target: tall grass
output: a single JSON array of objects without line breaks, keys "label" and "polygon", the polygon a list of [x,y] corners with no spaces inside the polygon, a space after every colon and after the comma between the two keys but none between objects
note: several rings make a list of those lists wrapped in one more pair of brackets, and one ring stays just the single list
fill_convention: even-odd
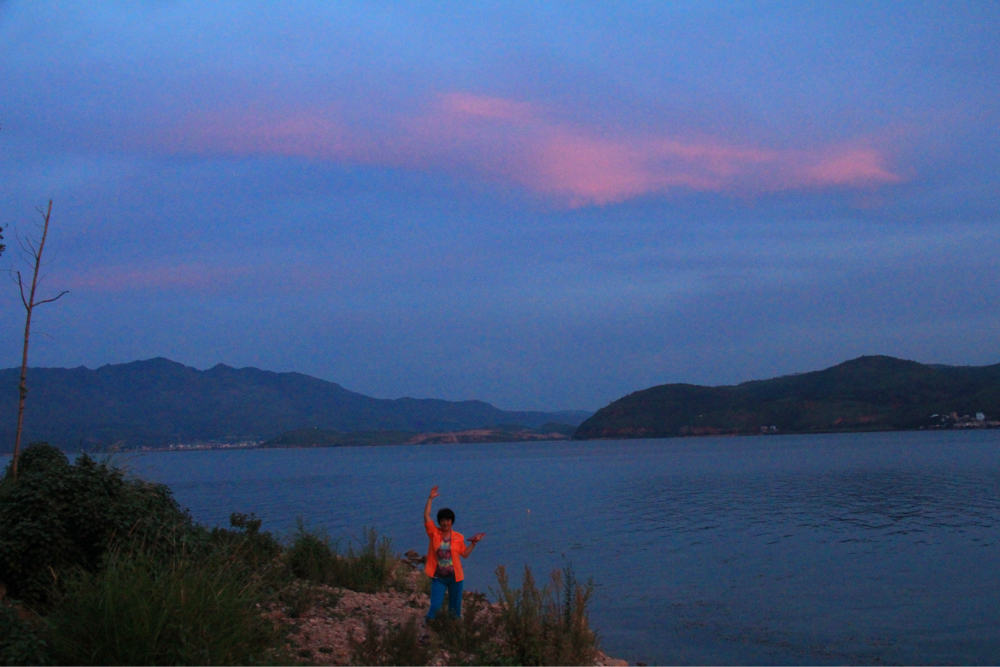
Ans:
[{"label": "tall grass", "polygon": [[130,553],[111,552],[99,572],[81,571],[63,583],[63,591],[48,618],[52,631],[52,654],[58,664],[102,665],[241,664],[260,662],[274,644],[275,630],[261,615],[256,603],[261,599],[262,582],[234,564],[218,558],[192,558],[181,555],[166,561],[142,552]]},{"label": "tall grass", "polygon": [[397,585],[400,568],[400,556],[393,551],[391,539],[379,536],[374,528],[365,529],[357,549],[351,543],[344,554],[338,553],[338,544],[332,541],[323,533],[307,530],[300,519],[288,550],[287,564],[296,577],[319,583],[361,592],[372,593],[387,590]]},{"label": "tall grass", "polygon": [[497,596],[500,609],[500,624],[506,639],[510,658],[520,665],[578,665],[593,664],[596,655],[598,640],[595,632],[590,629],[587,607],[594,591],[591,580],[581,585],[577,580],[571,566],[552,572],[549,583],[539,589],[529,567],[525,566],[522,588],[511,587],[505,568],[501,565],[496,571],[499,588]]},{"label": "tall grass", "polygon": [[485,594],[474,592],[463,595],[463,612],[461,618],[455,618],[443,607],[437,617],[430,622],[429,626],[434,636],[433,648],[447,651],[453,664],[470,665],[485,665],[514,664],[511,657],[513,653],[507,643],[503,642],[499,617],[493,613]]},{"label": "tall grass", "polygon": [[548,583],[540,589],[529,567],[525,565],[524,576],[520,589],[511,585],[505,568],[501,566],[495,571],[499,588],[496,607],[491,607],[483,593],[467,593],[464,597],[462,618],[453,618],[443,610],[430,623],[432,649],[447,651],[448,664],[473,665],[592,665],[596,657],[598,640],[595,632],[590,629],[587,608],[594,590],[591,581],[580,584],[571,566],[552,572]]},{"label": "tall grass", "polygon": [[382,629],[371,615],[365,619],[364,637],[358,638],[349,630],[348,639],[352,665],[425,665],[430,661],[431,651],[420,642],[416,616],[412,616],[404,623],[400,625],[391,624]]}]

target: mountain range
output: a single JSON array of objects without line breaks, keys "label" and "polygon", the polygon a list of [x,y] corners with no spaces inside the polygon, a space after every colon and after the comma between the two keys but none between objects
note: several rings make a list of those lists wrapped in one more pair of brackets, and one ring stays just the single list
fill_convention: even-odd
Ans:
[{"label": "mountain range", "polygon": [[[233,368],[220,363],[204,372],[164,358],[158,358],[96,368],[29,368],[24,443],[40,440],[68,449],[115,445],[125,449],[207,441],[230,442],[267,440],[289,431],[312,428],[342,432],[371,431],[442,432],[512,424],[533,428],[554,422],[575,426],[592,413],[584,411],[540,412],[502,410],[480,400],[454,401],[412,398],[380,399],[353,392],[335,383],[294,372],[278,373],[252,368]],[[11,451],[15,435],[19,369],[4,369],[0,371],[0,395],[9,397],[0,403],[0,451]]]},{"label": "mountain range", "polygon": [[657,438],[696,435],[726,435],[772,433],[805,433],[987,426],[1000,426],[1000,365],[965,367],[925,364],[883,356],[864,356],[827,369],[730,386],[702,386],[687,384],[664,384],[630,394],[601,409],[579,426],[574,435],[575,439],[620,438]]},{"label": "mountain range", "polygon": [[[865,356],[822,370],[727,386],[663,384],[629,394],[593,414],[583,411],[541,412],[505,411],[484,402],[410,398],[378,399],[348,390],[340,385],[298,373],[281,373],[222,365],[202,371],[162,358],[93,368],[30,368],[24,443],[43,440],[64,448],[159,448],[192,443],[268,442],[264,446],[328,446],[422,442],[525,440],[572,435],[576,439],[666,438],[679,436],[833,432],[986,426],[1000,425],[1000,364],[978,367],[931,365],[884,356]],[[19,369],[0,369],[0,394],[10,397],[0,403],[0,451],[10,451],[14,438]]]}]

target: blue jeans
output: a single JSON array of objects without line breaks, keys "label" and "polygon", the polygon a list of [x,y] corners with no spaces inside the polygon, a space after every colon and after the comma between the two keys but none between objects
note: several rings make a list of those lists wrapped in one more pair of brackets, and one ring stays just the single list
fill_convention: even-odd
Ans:
[{"label": "blue jeans", "polygon": [[437,614],[443,603],[445,592],[448,591],[450,613],[457,618],[461,618],[462,591],[463,592],[464,581],[455,581],[454,576],[442,578],[432,577],[431,581],[430,608],[426,617],[429,620],[434,618]]}]

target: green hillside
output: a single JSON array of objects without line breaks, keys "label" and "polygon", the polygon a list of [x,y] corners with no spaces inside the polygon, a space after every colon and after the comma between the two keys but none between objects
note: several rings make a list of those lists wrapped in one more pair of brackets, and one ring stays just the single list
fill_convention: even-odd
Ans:
[{"label": "green hillside", "polygon": [[697,435],[758,434],[765,430],[770,433],[804,433],[909,429],[953,426],[968,414],[972,423],[977,412],[985,414],[987,420],[1000,419],[1000,364],[982,367],[958,367],[924,364],[882,356],[864,356],[824,370],[729,386],[709,387],[684,384],[661,385],[630,394],[603,408],[581,424],[573,436],[577,439],[612,438],[655,438]]}]

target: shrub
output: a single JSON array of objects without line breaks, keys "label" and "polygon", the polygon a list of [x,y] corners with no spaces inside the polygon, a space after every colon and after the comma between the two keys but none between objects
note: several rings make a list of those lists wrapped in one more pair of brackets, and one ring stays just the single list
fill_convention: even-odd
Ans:
[{"label": "shrub", "polygon": [[146,665],[171,664],[245,664],[260,661],[274,643],[275,631],[261,615],[256,603],[260,598],[260,585],[249,574],[216,557],[193,558],[180,554],[169,560],[154,557],[144,552],[125,553],[114,551],[107,556],[104,567],[96,573],[80,570],[67,578],[49,616],[53,639],[53,653],[59,664],[123,664]]},{"label": "shrub", "polygon": [[110,462],[97,462],[84,454],[73,465],[59,449],[35,442],[23,451],[17,481],[8,472],[0,483],[0,577],[12,595],[33,604],[47,616],[45,643],[33,625],[0,610],[0,662],[39,663],[50,657],[62,664],[210,664],[260,661],[278,641],[274,629],[262,618],[258,604],[280,591],[291,579],[282,559],[282,545],[261,527],[261,521],[253,515],[232,514],[229,529],[200,527],[179,507],[166,487],[130,478]]},{"label": "shrub", "polygon": [[[48,471],[63,471],[70,466],[69,460],[62,451],[43,442],[33,442],[21,452],[19,459],[19,474],[29,474],[44,473]],[[4,478],[12,477],[12,468],[13,464],[11,461],[6,468]]]},{"label": "shrub", "polygon": [[355,638],[353,631],[349,631],[348,638],[352,664],[361,665],[424,665],[429,662],[430,652],[420,641],[416,615],[411,617],[402,625],[391,625],[382,630],[372,616],[367,616],[365,623],[365,633],[362,639]]},{"label": "shrub", "polygon": [[237,569],[252,572],[254,577],[267,589],[273,593],[287,584],[290,574],[282,559],[283,549],[281,543],[268,532],[260,532],[262,521],[253,514],[232,513],[230,517],[231,530],[216,527],[208,534],[207,545],[201,545],[192,540],[192,546],[197,550],[193,553],[204,553],[220,559]]},{"label": "shrub", "polygon": [[336,547],[331,544],[329,537],[322,533],[307,530],[301,517],[297,521],[297,528],[287,553],[287,563],[290,570],[295,577],[318,583],[332,583],[336,576]]},{"label": "shrub", "polygon": [[500,627],[499,618],[492,613],[485,595],[477,592],[463,595],[463,612],[461,618],[455,618],[450,615],[446,608],[442,608],[429,625],[440,648],[446,650],[455,663],[465,665],[488,665],[505,664],[509,662],[504,653],[504,648],[498,641]]},{"label": "shrub", "polygon": [[582,585],[577,581],[571,566],[552,572],[550,584],[539,590],[529,567],[525,566],[524,578],[520,589],[511,588],[504,566],[499,566],[496,571],[499,588],[500,623],[506,639],[508,656],[521,665],[570,665],[593,664],[597,648],[597,636],[589,627],[587,608],[593,589],[592,581]]},{"label": "shrub", "polygon": [[399,583],[396,576],[400,561],[399,555],[393,552],[391,540],[386,537],[379,538],[375,528],[363,530],[364,537],[357,552],[351,544],[346,554],[337,554],[338,548],[324,533],[308,531],[305,527],[300,519],[288,552],[287,563],[294,576],[311,581],[361,592],[373,593],[386,590]]},{"label": "shrub", "polygon": [[36,623],[23,618],[16,608],[0,603],[0,664],[7,665],[45,665],[52,664],[48,654],[48,646],[42,637],[43,633]]},{"label": "shrub", "polygon": [[337,559],[336,585],[352,590],[371,593],[386,590],[395,582],[395,574],[400,562],[400,556],[393,552],[391,540],[387,537],[379,538],[375,529],[363,529],[364,536],[358,552],[354,551],[353,545],[349,545],[347,555]]},{"label": "shrub", "polygon": [[84,454],[72,465],[58,449],[44,443],[31,443],[21,454],[18,480],[12,479],[9,465],[0,488],[0,581],[5,582],[11,596],[30,602],[45,601],[62,574],[76,567],[95,572],[112,540],[128,541],[152,550],[168,550],[198,537],[190,517],[179,508],[167,487],[126,477],[124,472],[106,462],[99,463]]}]

